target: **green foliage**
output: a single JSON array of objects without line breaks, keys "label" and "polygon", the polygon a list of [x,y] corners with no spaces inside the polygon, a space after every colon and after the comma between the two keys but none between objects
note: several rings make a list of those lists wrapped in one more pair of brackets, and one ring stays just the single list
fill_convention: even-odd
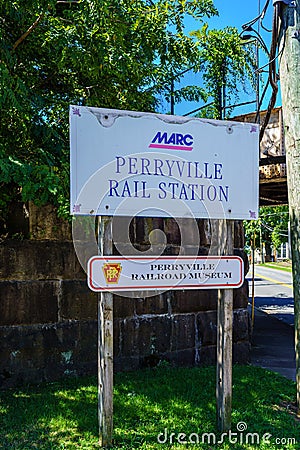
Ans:
[{"label": "green foliage", "polygon": [[[63,2],[52,0],[21,0],[9,2],[4,0],[0,4],[0,25],[1,33],[0,56],[0,105],[2,113],[0,135],[0,176],[2,221],[8,200],[32,200],[36,203],[50,202],[59,206],[61,214],[66,214],[69,192],[68,174],[69,148],[68,123],[68,109],[70,104],[148,111],[160,110],[158,98],[169,98],[171,80],[179,80],[182,69],[205,70],[205,87],[188,86],[175,92],[175,102],[182,99],[207,101],[208,96],[216,96],[215,85],[220,62],[227,59],[226,80],[231,91],[234,87],[233,77],[238,73],[240,77],[245,67],[246,52],[240,48],[236,29],[209,32],[203,24],[204,19],[217,13],[212,0],[86,0]],[[185,20],[188,15],[198,21],[201,31],[188,35],[185,30]]]},{"label": "green foliage", "polygon": [[[225,450],[259,448],[263,450],[274,450],[280,448],[298,449],[300,437],[299,426],[291,413],[295,399],[295,383],[271,372],[252,366],[235,366],[233,370],[233,389],[232,432],[237,433],[237,424],[243,422],[247,427],[243,434],[238,432],[239,439],[233,444],[227,437],[221,445],[209,445],[206,441],[197,445],[179,444],[175,437],[184,432],[188,438],[192,433],[199,435],[201,440],[202,433],[216,433],[217,440],[221,437],[216,428],[215,367],[197,368],[193,369],[164,367],[127,373],[119,373],[114,377],[114,449],[158,449],[173,448],[182,449],[191,448],[207,450],[221,448]],[[1,417],[0,440],[3,448],[20,450],[37,448],[41,450],[58,449],[98,449],[97,398],[97,378],[74,378],[68,380],[25,389],[19,389],[0,392],[0,411]],[[260,445],[249,446],[245,441],[246,433],[258,433],[261,440]],[[296,442],[289,446],[276,444],[276,439],[294,438]],[[161,432],[163,436],[166,428],[168,435],[168,442],[160,445],[156,439]],[[261,442],[265,433],[271,434],[270,443]],[[172,446],[170,442],[171,433],[174,433]]]},{"label": "green foliage", "polygon": [[[2,217],[8,199],[32,200],[37,203],[50,202],[61,206],[60,211],[65,211],[69,191],[67,166],[69,141],[68,132],[68,104],[81,104],[113,108],[154,111],[158,107],[156,95],[166,91],[173,74],[196,61],[198,57],[198,49],[193,39],[184,33],[184,19],[187,14],[199,20],[216,13],[212,0],[161,0],[154,2],[143,0],[90,0],[59,3],[54,0],[2,1],[0,7],[1,46],[0,104],[2,115],[0,137],[0,176]],[[196,89],[181,93],[184,98],[199,98],[201,91]],[[16,187],[13,198],[11,187],[12,183]]]},{"label": "green foliage", "polygon": [[263,263],[262,265],[269,268],[291,273],[292,271],[292,262],[290,261],[284,260],[286,261],[278,262],[271,262]]},{"label": "green foliage", "polygon": [[246,244],[250,247],[255,235],[255,247],[260,248],[261,241],[266,244],[267,247],[273,246],[278,249],[282,243],[286,243],[288,240],[288,225],[289,217],[287,204],[282,206],[268,207],[261,207],[259,213],[259,219],[255,221],[244,221],[244,225],[246,240]]},{"label": "green foliage", "polygon": [[[206,23],[201,29],[192,33],[199,41],[201,46],[201,66],[204,73],[203,75],[204,85],[208,96],[213,99],[213,105],[210,105],[207,109],[203,109],[198,117],[204,117],[215,118],[219,117],[220,101],[220,93],[224,88],[226,91],[226,103],[230,105],[234,104],[238,99],[238,91],[237,87],[240,83],[246,91],[248,81],[250,86],[254,87],[254,54],[251,45],[242,45],[242,43],[237,29],[232,27],[227,27],[222,30],[209,30]],[[229,117],[233,108],[228,108],[225,113],[225,117]]]}]

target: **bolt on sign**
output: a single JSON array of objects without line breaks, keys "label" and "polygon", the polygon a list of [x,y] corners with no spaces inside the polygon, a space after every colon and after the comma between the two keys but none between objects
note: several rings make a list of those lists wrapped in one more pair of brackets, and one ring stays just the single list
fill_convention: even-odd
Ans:
[{"label": "bolt on sign", "polygon": [[243,260],[237,256],[197,256],[193,257],[183,256],[169,257],[171,256],[162,256],[156,257],[150,256],[146,257],[140,256],[136,257],[108,256],[93,256],[88,263],[88,284],[91,290],[98,292],[111,291],[117,292],[124,291],[128,291],[182,289],[231,289],[240,287],[243,284],[244,278]]},{"label": "bolt on sign", "polygon": [[137,216],[152,217],[188,217],[218,219],[255,219],[258,215],[258,193],[259,151],[258,138],[259,126],[255,124],[163,115],[77,106],[70,106],[71,182],[71,213],[75,215]]}]

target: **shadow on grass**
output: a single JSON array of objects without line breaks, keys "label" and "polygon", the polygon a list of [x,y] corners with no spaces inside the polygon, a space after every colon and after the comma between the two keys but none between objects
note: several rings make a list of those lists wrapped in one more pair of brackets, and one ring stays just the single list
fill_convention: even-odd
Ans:
[{"label": "shadow on grass", "polygon": [[[118,395],[115,401],[115,422],[126,424],[127,434],[122,436],[123,427],[115,430],[116,436],[116,442],[127,444],[129,448],[135,448],[133,444],[137,442],[137,437],[144,438],[144,441],[156,443],[161,432],[164,436],[160,435],[161,441],[167,436],[166,444],[175,443],[179,433],[184,433],[187,437],[194,433],[201,437],[203,433],[215,433],[220,438],[216,425],[215,372],[214,366],[209,368],[179,369],[143,371],[143,376],[137,380],[133,378],[131,374],[121,374],[116,387]],[[261,437],[266,433],[271,433],[273,441],[277,438],[294,438],[298,444],[286,448],[299,448],[300,436],[300,425],[283,405],[291,403],[295,400],[296,390],[295,383],[269,371],[251,366],[234,366],[233,376],[232,432],[238,432],[237,428],[241,422],[245,423],[249,433],[258,433]],[[246,445],[235,444],[234,449],[250,448]],[[200,444],[198,448],[213,448],[208,445]],[[278,448],[278,446],[268,445],[260,448]],[[176,433],[173,438],[170,433]]]},{"label": "shadow on grass", "polygon": [[97,417],[97,378],[90,378],[69,379],[58,382],[29,387],[24,389],[4,391],[0,393],[0,448],[9,449],[30,449],[34,448],[41,449],[80,448],[84,445],[91,445],[85,448],[96,448],[98,439],[97,432],[98,428]]},{"label": "shadow on grass", "polygon": [[[129,373],[116,373],[114,388],[114,448],[135,449],[170,448],[187,448],[177,444],[174,436],[170,444],[170,433],[184,433],[187,437],[193,433],[200,436],[204,433],[216,433],[215,386],[215,367],[186,369],[186,368],[175,369],[167,367],[161,367]],[[1,417],[0,440],[0,448],[9,449],[94,449],[98,447],[97,398],[97,378],[81,378],[19,390],[11,390],[0,393],[0,411]],[[271,372],[253,366],[234,366],[233,391],[232,431],[237,432],[237,423],[244,422],[249,432],[262,434],[270,433],[273,438],[294,438],[300,443],[300,426],[284,405],[294,402],[296,390],[295,383]],[[192,448],[210,449],[214,448],[231,449],[232,445],[213,446],[201,443]],[[271,444],[252,448],[282,448]],[[243,444],[234,444],[235,449],[250,448]],[[158,444],[158,434],[162,443],[166,436],[166,444]],[[298,443],[297,445],[283,448],[300,448]]]}]

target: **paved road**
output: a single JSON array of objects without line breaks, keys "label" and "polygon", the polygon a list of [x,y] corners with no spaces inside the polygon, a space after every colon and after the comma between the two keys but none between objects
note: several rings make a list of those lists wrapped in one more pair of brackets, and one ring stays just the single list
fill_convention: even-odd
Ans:
[{"label": "paved road", "polygon": [[[252,364],[272,370],[281,374],[295,381],[296,376],[294,342],[294,304],[292,286],[292,278],[291,273],[263,267],[256,266],[254,271],[255,275],[255,315],[254,326],[251,343],[251,360]],[[251,271],[247,277],[250,282],[250,302],[251,300],[252,284],[251,280],[252,276]]]},{"label": "paved road", "polygon": [[[292,274],[289,272],[259,266],[255,266],[254,275],[255,273],[254,284],[255,288],[254,292],[255,296],[255,306],[263,311],[273,315],[277,318],[294,327],[294,305],[292,281]],[[252,287],[252,273],[251,271],[246,275],[249,282],[250,301],[251,301]]]}]

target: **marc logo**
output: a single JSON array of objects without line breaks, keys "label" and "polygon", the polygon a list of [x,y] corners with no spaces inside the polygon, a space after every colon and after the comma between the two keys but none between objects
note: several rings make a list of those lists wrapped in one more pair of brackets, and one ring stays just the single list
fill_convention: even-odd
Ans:
[{"label": "marc logo", "polygon": [[170,134],[166,132],[159,132],[155,136],[149,146],[149,148],[166,149],[175,150],[192,151],[193,147],[193,136],[189,134],[174,133]]}]

